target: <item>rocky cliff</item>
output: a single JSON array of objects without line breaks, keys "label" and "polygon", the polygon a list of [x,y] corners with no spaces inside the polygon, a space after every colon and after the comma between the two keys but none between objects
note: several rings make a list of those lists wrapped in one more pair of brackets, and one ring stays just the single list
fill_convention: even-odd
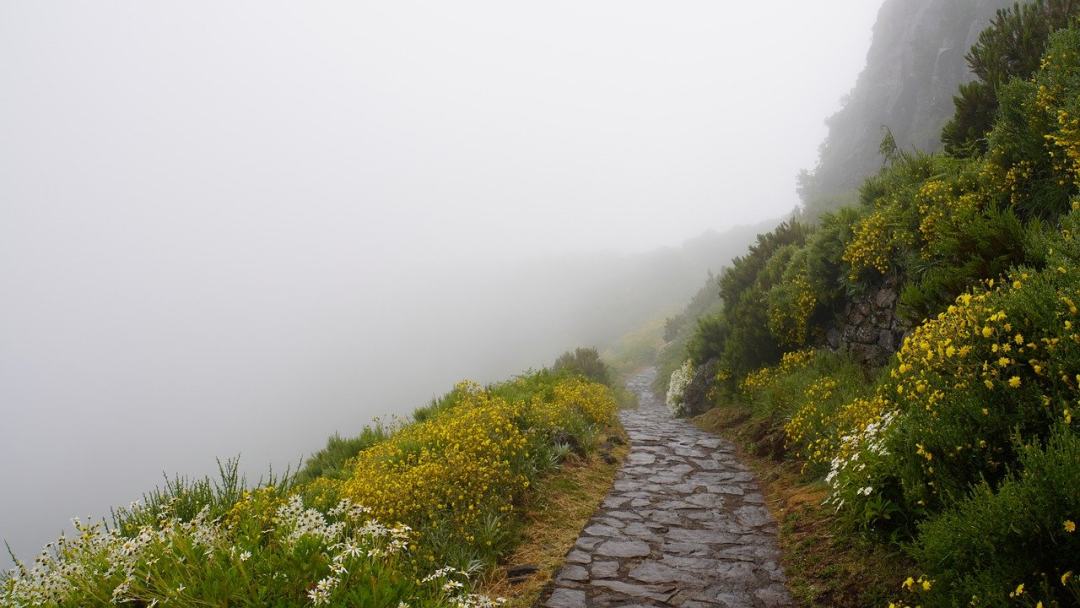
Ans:
[{"label": "rocky cliff", "polygon": [[952,115],[954,107],[952,99],[960,84],[972,78],[964,57],[997,11],[1012,4],[1012,0],[885,0],[879,12],[866,65],[842,109],[827,120],[829,134],[821,146],[817,168],[800,177],[800,190],[807,212],[812,216],[833,208],[882,165],[879,149],[884,126],[891,130],[900,149],[939,150],[941,128]]}]

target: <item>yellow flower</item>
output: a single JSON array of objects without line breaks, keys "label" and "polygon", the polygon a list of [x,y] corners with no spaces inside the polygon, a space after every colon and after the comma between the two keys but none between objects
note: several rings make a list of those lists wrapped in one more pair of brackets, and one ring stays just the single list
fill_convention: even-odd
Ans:
[{"label": "yellow flower", "polygon": [[983,381],[985,382],[984,383],[988,389],[993,389],[993,385],[994,386],[992,381],[988,379],[987,379]]},{"label": "yellow flower", "polygon": [[929,579],[922,581],[922,587],[923,591],[929,591],[931,588],[931,581]]},{"label": "yellow flower", "polygon": [[1066,585],[1071,578],[1073,574],[1071,570],[1066,572],[1061,575],[1061,583],[1063,586]]},{"label": "yellow flower", "polygon": [[1076,523],[1071,520],[1065,520],[1063,523],[1064,530],[1068,533],[1073,533],[1076,529]]},{"label": "yellow flower", "polygon": [[914,586],[915,582],[913,578],[910,576],[903,582],[902,587],[908,590],[912,590]]},{"label": "yellow flower", "polygon": [[1014,596],[1019,596],[1023,594],[1024,592],[1024,583],[1020,583],[1016,588],[1014,592]]},{"label": "yellow flower", "polygon": [[985,338],[989,338],[991,337],[993,333],[993,329],[988,326],[984,326],[982,329],[982,336]]},{"label": "yellow flower", "polygon": [[1017,388],[1021,386],[1021,380],[1019,376],[1012,376],[1008,382],[1009,386],[1013,388]]}]

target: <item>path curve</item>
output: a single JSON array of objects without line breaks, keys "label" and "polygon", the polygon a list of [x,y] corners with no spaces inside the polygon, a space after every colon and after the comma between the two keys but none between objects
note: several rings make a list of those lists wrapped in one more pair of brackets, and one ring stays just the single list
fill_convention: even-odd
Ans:
[{"label": "path curve", "polygon": [[660,607],[701,608],[773,608],[792,605],[785,586],[776,543],[776,525],[764,505],[764,499],[750,471],[735,458],[733,445],[682,420],[674,419],[651,391],[655,368],[633,377],[627,386],[639,396],[640,408],[619,414],[632,446],[608,496],[583,530],[542,604],[548,608]]}]

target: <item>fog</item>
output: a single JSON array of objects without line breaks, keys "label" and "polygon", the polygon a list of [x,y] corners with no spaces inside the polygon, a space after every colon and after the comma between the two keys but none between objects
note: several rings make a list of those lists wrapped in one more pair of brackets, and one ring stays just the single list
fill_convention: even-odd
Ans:
[{"label": "fog", "polygon": [[353,433],[375,416],[403,415],[464,377],[486,382],[548,363],[566,347],[610,341],[635,323],[668,314],[726,261],[721,235],[709,258],[682,244],[702,233],[779,218],[796,206],[795,174],[814,164],[826,117],[838,109],[864,61],[878,0],[792,1],[761,3],[596,1],[592,2],[56,2],[37,0],[0,3],[0,462],[0,534],[24,558],[56,535],[71,516],[103,515],[155,485],[163,473],[201,474],[215,470],[214,458],[239,454],[251,474],[296,463],[334,432]]}]

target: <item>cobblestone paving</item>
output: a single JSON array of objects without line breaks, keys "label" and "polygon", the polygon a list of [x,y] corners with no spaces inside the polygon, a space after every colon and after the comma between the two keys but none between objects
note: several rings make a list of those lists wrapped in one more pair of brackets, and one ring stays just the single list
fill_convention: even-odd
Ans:
[{"label": "cobblestone paving", "polygon": [[630,380],[629,388],[639,395],[640,408],[620,415],[632,447],[609,495],[582,532],[543,603],[547,608],[678,606],[682,608],[735,607],[761,608],[789,606],[791,602],[779,564],[775,538],[776,528],[750,471],[735,458],[733,445],[682,420],[674,419],[649,389],[656,370],[650,370]]}]

